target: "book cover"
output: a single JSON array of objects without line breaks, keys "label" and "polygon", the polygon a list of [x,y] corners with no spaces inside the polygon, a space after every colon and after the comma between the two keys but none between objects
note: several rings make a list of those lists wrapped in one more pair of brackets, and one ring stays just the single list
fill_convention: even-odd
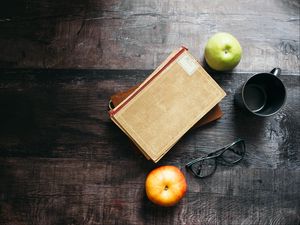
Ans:
[{"label": "book cover", "polygon": [[186,48],[182,47],[177,51],[173,52],[149,77],[115,108],[109,111],[111,118],[136,145],[147,158],[157,162],[163,155],[167,153],[170,149],[183,135],[221,100],[226,94],[212,78],[205,71],[192,55],[190,55]]},{"label": "book cover", "polygon": [[[223,113],[219,104],[215,105],[210,111],[195,124],[194,127],[199,127],[205,125],[221,118],[223,114]],[[112,109],[119,105],[122,101],[130,95],[139,85],[137,85],[132,87],[127,90],[118,92],[118,93],[113,94],[110,98],[109,105],[109,109]]]}]

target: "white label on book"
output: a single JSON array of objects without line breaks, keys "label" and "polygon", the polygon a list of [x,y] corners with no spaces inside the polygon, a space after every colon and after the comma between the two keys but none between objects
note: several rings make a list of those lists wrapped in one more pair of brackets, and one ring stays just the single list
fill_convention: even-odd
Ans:
[{"label": "white label on book", "polygon": [[197,63],[195,62],[193,58],[186,54],[182,56],[178,61],[178,62],[188,75],[192,75],[196,70],[198,67]]}]

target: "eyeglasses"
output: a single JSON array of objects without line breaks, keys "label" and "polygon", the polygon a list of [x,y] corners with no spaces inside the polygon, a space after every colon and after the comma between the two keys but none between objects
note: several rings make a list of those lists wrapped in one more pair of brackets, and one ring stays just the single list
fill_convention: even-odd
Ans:
[{"label": "eyeglasses", "polygon": [[236,164],[242,160],[245,154],[246,149],[244,140],[240,139],[239,139],[234,142],[222,148],[203,157],[197,158],[186,164],[186,167],[191,170],[194,175],[199,178],[204,178],[210,176],[216,171],[217,165],[218,163],[224,165],[228,166],[232,166]]}]

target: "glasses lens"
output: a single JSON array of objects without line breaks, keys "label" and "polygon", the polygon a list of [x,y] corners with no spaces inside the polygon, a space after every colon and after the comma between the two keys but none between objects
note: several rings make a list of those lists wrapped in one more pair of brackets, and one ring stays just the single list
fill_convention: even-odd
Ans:
[{"label": "glasses lens", "polygon": [[204,159],[200,161],[193,164],[192,164],[191,168],[192,170],[197,176],[202,177],[206,177],[214,173],[214,172],[216,168],[216,162],[214,158],[212,159]]},{"label": "glasses lens", "polygon": [[230,163],[235,163],[241,160],[243,157],[245,153],[245,146],[243,141],[238,141],[238,142],[231,146],[222,154],[222,158],[225,162]]}]

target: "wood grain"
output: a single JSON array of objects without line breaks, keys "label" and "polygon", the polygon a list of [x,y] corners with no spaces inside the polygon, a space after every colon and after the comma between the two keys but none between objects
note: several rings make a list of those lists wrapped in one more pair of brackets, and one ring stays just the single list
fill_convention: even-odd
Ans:
[{"label": "wood grain", "polygon": [[[295,225],[300,223],[300,129],[299,94],[300,76],[281,76],[288,93],[287,104],[277,115],[264,119],[255,118],[233,104],[233,92],[252,74],[213,74],[213,78],[223,87],[228,95],[221,103],[224,115],[221,119],[204,127],[191,130],[158,164],[153,164],[135,151],[127,138],[109,119],[107,112],[108,99],[112,94],[126,89],[142,81],[152,71],[133,70],[0,70],[0,224],[65,224],[180,224],[265,225]],[[177,206],[169,208],[157,207],[148,201],[144,192],[144,183],[147,173],[157,166],[170,164],[180,167],[186,176],[188,183],[188,191],[185,197]],[[220,166],[212,177],[202,180],[195,178],[183,167],[188,161],[230,143],[238,137],[245,138],[247,147],[247,152],[244,160],[235,167]]]},{"label": "wood grain", "polygon": [[200,2],[196,0],[181,1],[137,0],[112,1],[80,0],[51,1],[5,0],[0,3],[0,67],[29,68],[91,68],[114,69],[154,69],[175,49],[182,45],[188,47],[193,55],[203,62],[203,52],[205,44],[210,36],[219,31],[231,32],[240,42],[243,48],[243,55],[242,60],[235,71],[249,72],[267,70],[272,67],[281,67],[285,72],[300,73],[300,17],[300,6],[298,0],[237,1],[233,0],[225,1],[215,1],[205,0]]}]

